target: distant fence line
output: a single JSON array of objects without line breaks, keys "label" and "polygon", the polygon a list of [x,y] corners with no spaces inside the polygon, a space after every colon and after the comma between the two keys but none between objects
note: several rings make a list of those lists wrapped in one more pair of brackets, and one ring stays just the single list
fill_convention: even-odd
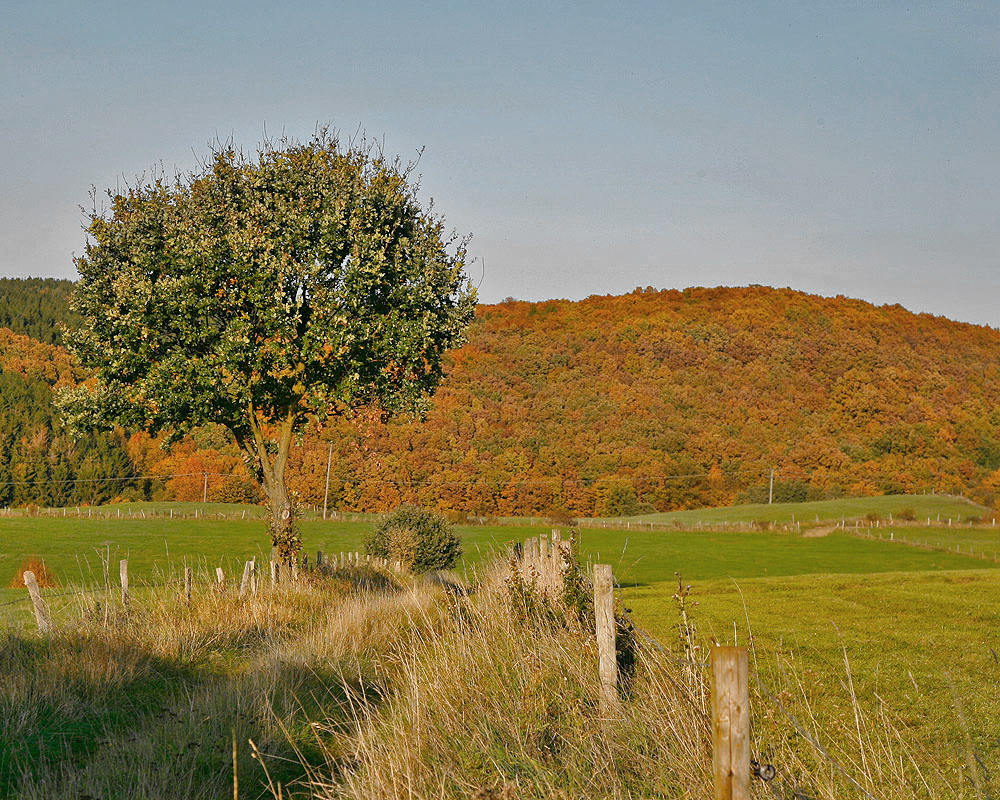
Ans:
[{"label": "distant fence line", "polygon": [[[871,527],[849,529],[851,533],[859,538],[872,539],[896,543],[924,550],[962,555],[996,563],[1000,563],[1000,551],[977,550],[970,545],[963,550],[960,544],[949,546],[938,543],[933,543],[927,540],[910,539],[905,536],[895,536],[895,531],[890,531],[887,537],[881,530]],[[979,527],[997,527],[995,518],[992,525]]]},{"label": "distant fence line", "polygon": [[[238,512],[210,511],[198,509],[188,512],[173,509],[161,510],[80,506],[28,509],[8,507],[0,508],[0,517],[36,517],[96,519],[104,520],[125,519],[192,520],[266,520],[268,516],[267,510],[263,508],[244,509]],[[375,521],[381,518],[380,514],[357,512],[339,512],[327,511],[327,521]],[[300,519],[323,520],[322,513],[311,509],[298,515]]]},{"label": "distant fence line", "polygon": [[221,592],[238,590],[240,597],[256,595],[264,586],[294,585],[299,583],[306,573],[318,571],[326,573],[336,570],[364,568],[398,574],[406,571],[401,561],[382,558],[354,551],[325,554],[323,550],[317,550],[313,561],[305,554],[290,563],[269,562],[266,575],[259,574],[257,556],[243,562],[242,572],[228,576],[222,567],[209,567],[196,575],[193,567],[185,566],[179,576],[148,583],[136,584],[130,580],[129,559],[119,559],[119,586],[113,585],[110,568],[103,583],[77,588],[40,587],[33,571],[25,570],[22,576],[27,593],[19,597],[0,602],[0,608],[27,603],[32,604],[36,622],[41,632],[48,632],[53,627],[48,610],[48,600],[66,597],[83,596],[98,594],[115,595],[120,591],[122,604],[128,606],[132,594],[137,590],[175,586],[181,599],[189,603],[193,587],[199,586]]},{"label": "distant fence line", "polygon": [[[543,527],[554,525],[587,529],[601,529],[661,532],[692,531],[726,532],[735,531],[769,531],[800,532],[811,528],[832,526],[836,529],[859,531],[868,528],[992,528],[998,528],[998,517],[968,519],[938,516],[921,519],[894,519],[890,512],[887,519],[870,520],[863,516],[834,520],[828,519],[777,521],[760,520],[728,521],[681,520],[659,521],[582,518],[569,525],[564,521],[543,517],[501,517],[469,515],[454,521],[460,525],[526,527]],[[186,513],[175,509],[157,510],[79,506],[33,509],[5,507],[0,510],[1,517],[68,517],[107,520],[120,519],[198,520],[267,520],[266,508],[245,509],[235,512],[194,510]],[[317,506],[308,506],[298,514],[302,520],[337,522],[377,522],[386,515],[378,513],[328,511],[325,518]]]}]

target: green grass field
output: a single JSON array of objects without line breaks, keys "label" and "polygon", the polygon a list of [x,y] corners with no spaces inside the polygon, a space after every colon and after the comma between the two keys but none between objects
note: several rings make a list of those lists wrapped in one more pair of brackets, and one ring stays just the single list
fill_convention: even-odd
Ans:
[{"label": "green grass field", "polygon": [[[748,643],[751,631],[759,658],[754,666],[756,676],[776,693],[793,696],[806,691],[814,700],[810,709],[822,724],[834,726],[836,717],[850,712],[852,690],[864,709],[887,708],[905,735],[933,752],[954,778],[964,763],[979,759],[995,772],[1000,762],[1000,635],[998,608],[1000,574],[997,570],[888,573],[873,575],[820,575],[693,582],[691,615],[700,635],[726,643]],[[624,601],[640,624],[664,643],[677,642],[679,616],[674,599],[676,580],[624,589]]]},{"label": "green grass field", "polygon": [[[659,584],[678,572],[694,581],[828,574],[865,574],[982,569],[987,563],[965,555],[930,551],[837,533],[814,539],[781,532],[663,532],[584,529],[579,533],[583,558],[613,564],[617,580],[625,587]],[[219,565],[231,576],[238,576],[246,559],[267,560],[269,549],[264,523],[257,521],[217,520],[25,518],[0,519],[0,586],[8,587],[28,559],[42,559],[63,588],[100,586],[116,582],[118,560],[128,557],[133,584],[153,584],[176,578],[187,565],[206,576]],[[304,520],[301,527],[305,551],[310,554],[360,550],[371,523]],[[470,569],[508,542],[547,532],[546,528],[504,526],[460,526],[464,552],[460,569]],[[24,597],[24,589],[0,588],[0,602]],[[25,620],[27,610],[23,603],[9,609]]]},{"label": "green grass field", "polygon": [[[892,542],[860,539],[841,533],[812,539],[784,532],[663,532],[584,529],[579,533],[584,557],[613,564],[619,581],[629,584],[658,583],[678,571],[695,580],[835,573],[874,573],[892,571],[929,571],[982,568],[982,562],[960,555],[897,546]],[[176,573],[186,565],[208,569],[221,566],[229,572],[239,569],[248,558],[266,559],[269,549],[264,523],[257,521],[221,520],[116,519],[102,520],[21,517],[0,520],[0,579],[5,587],[15,577],[22,563],[31,558],[43,559],[63,585],[85,585],[104,582],[104,563],[116,568],[119,559],[128,557],[133,575],[154,577]],[[360,550],[371,523],[305,521],[300,524],[306,553]],[[508,542],[545,532],[546,528],[503,526],[459,526],[464,548],[463,566],[470,567]]]},{"label": "green grass field", "polygon": [[952,549],[957,546],[964,552],[972,551],[986,558],[1000,558],[1000,527],[983,528],[957,527],[892,526],[871,531],[873,535],[887,538],[891,536],[899,540],[928,546]]},{"label": "green grass field", "polygon": [[853,498],[797,503],[753,504],[648,514],[617,519],[670,524],[750,523],[759,521],[780,523],[797,522],[832,522],[844,519],[864,518],[870,512],[886,518],[907,509],[912,510],[918,519],[929,517],[933,519],[942,518],[964,519],[970,516],[985,514],[987,510],[965,499],[936,495],[888,495],[884,496]]}]

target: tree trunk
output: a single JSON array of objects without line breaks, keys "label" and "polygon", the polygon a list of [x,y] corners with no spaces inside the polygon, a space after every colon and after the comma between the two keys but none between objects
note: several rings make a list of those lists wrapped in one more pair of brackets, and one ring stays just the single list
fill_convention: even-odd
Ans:
[{"label": "tree trunk", "polygon": [[280,474],[272,473],[270,480],[264,482],[269,505],[269,529],[272,545],[272,559],[279,562],[289,564],[301,549],[301,538],[295,523],[295,510],[293,501],[287,489],[283,468]]},{"label": "tree trunk", "polygon": [[250,452],[257,464],[262,485],[268,500],[269,510],[269,529],[272,545],[272,560],[286,564],[291,563],[301,549],[301,539],[295,523],[295,505],[286,485],[285,473],[295,421],[295,416],[290,416],[279,426],[277,439],[269,441],[253,417],[251,423],[253,434],[253,448]]}]

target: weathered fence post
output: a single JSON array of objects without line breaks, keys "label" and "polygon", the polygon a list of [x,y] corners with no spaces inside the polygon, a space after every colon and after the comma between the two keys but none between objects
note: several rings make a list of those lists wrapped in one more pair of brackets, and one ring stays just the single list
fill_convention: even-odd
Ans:
[{"label": "weathered fence post", "polygon": [[216,570],[217,583],[219,591],[224,591],[225,587],[225,575],[224,571],[221,567],[217,567]]},{"label": "weathered fence post", "polygon": [[278,562],[271,560],[270,563],[270,583],[272,587],[277,586],[279,582],[279,570],[280,568]]},{"label": "weathered fence post", "polygon": [[123,606],[127,608],[129,605],[129,584],[128,563],[128,559],[120,559],[120,572],[121,594]]},{"label": "weathered fence post", "polygon": [[47,633],[51,631],[52,626],[44,600],[41,595],[35,575],[32,571],[25,571],[23,574],[23,579],[31,600],[33,607],[35,618],[40,632]]},{"label": "weathered fence post", "polygon": [[529,578],[540,576],[540,543],[538,537],[534,537],[527,541],[529,545],[527,565],[528,569],[527,576]]},{"label": "weathered fence post", "polygon": [[594,598],[596,632],[599,660],[599,674],[602,706],[608,711],[618,704],[617,683],[616,635],[615,627],[612,566],[605,564],[595,564],[593,570]]},{"label": "weathered fence post", "polygon": [[245,596],[250,584],[252,568],[252,561],[246,561],[245,564],[240,586],[240,597]]},{"label": "weathered fence post", "polygon": [[543,593],[549,593],[550,589],[551,565],[549,554],[549,538],[543,535],[538,537],[538,559],[539,587]]},{"label": "weathered fence post", "polygon": [[193,568],[189,567],[185,567],[184,572],[184,594],[185,602],[190,605],[192,598]]},{"label": "weathered fence post", "polygon": [[317,550],[316,556],[315,567],[318,569],[322,567],[324,558],[324,554],[322,550]]},{"label": "weathered fence post", "polygon": [[713,768],[715,787],[715,800],[750,800],[749,678],[748,648],[716,646],[711,649],[712,684],[711,695],[713,738]]},{"label": "weathered fence post", "polygon": [[563,561],[563,544],[560,531],[554,529],[551,534],[552,543],[550,557],[550,563],[549,567],[551,576],[550,581],[553,593],[556,598],[561,598],[564,586]]}]

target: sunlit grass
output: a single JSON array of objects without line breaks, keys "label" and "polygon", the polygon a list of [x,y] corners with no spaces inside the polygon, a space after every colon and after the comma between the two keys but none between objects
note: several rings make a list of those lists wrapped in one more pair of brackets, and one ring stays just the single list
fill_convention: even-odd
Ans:
[{"label": "sunlit grass", "polygon": [[834,522],[844,519],[862,518],[869,514],[875,514],[886,519],[907,510],[913,511],[918,519],[964,519],[972,515],[983,515],[987,510],[965,499],[938,495],[888,495],[882,496],[839,499],[799,503],[749,504],[724,507],[646,514],[622,519],[672,524],[751,523],[760,521],[782,523],[799,522],[803,523]]}]

